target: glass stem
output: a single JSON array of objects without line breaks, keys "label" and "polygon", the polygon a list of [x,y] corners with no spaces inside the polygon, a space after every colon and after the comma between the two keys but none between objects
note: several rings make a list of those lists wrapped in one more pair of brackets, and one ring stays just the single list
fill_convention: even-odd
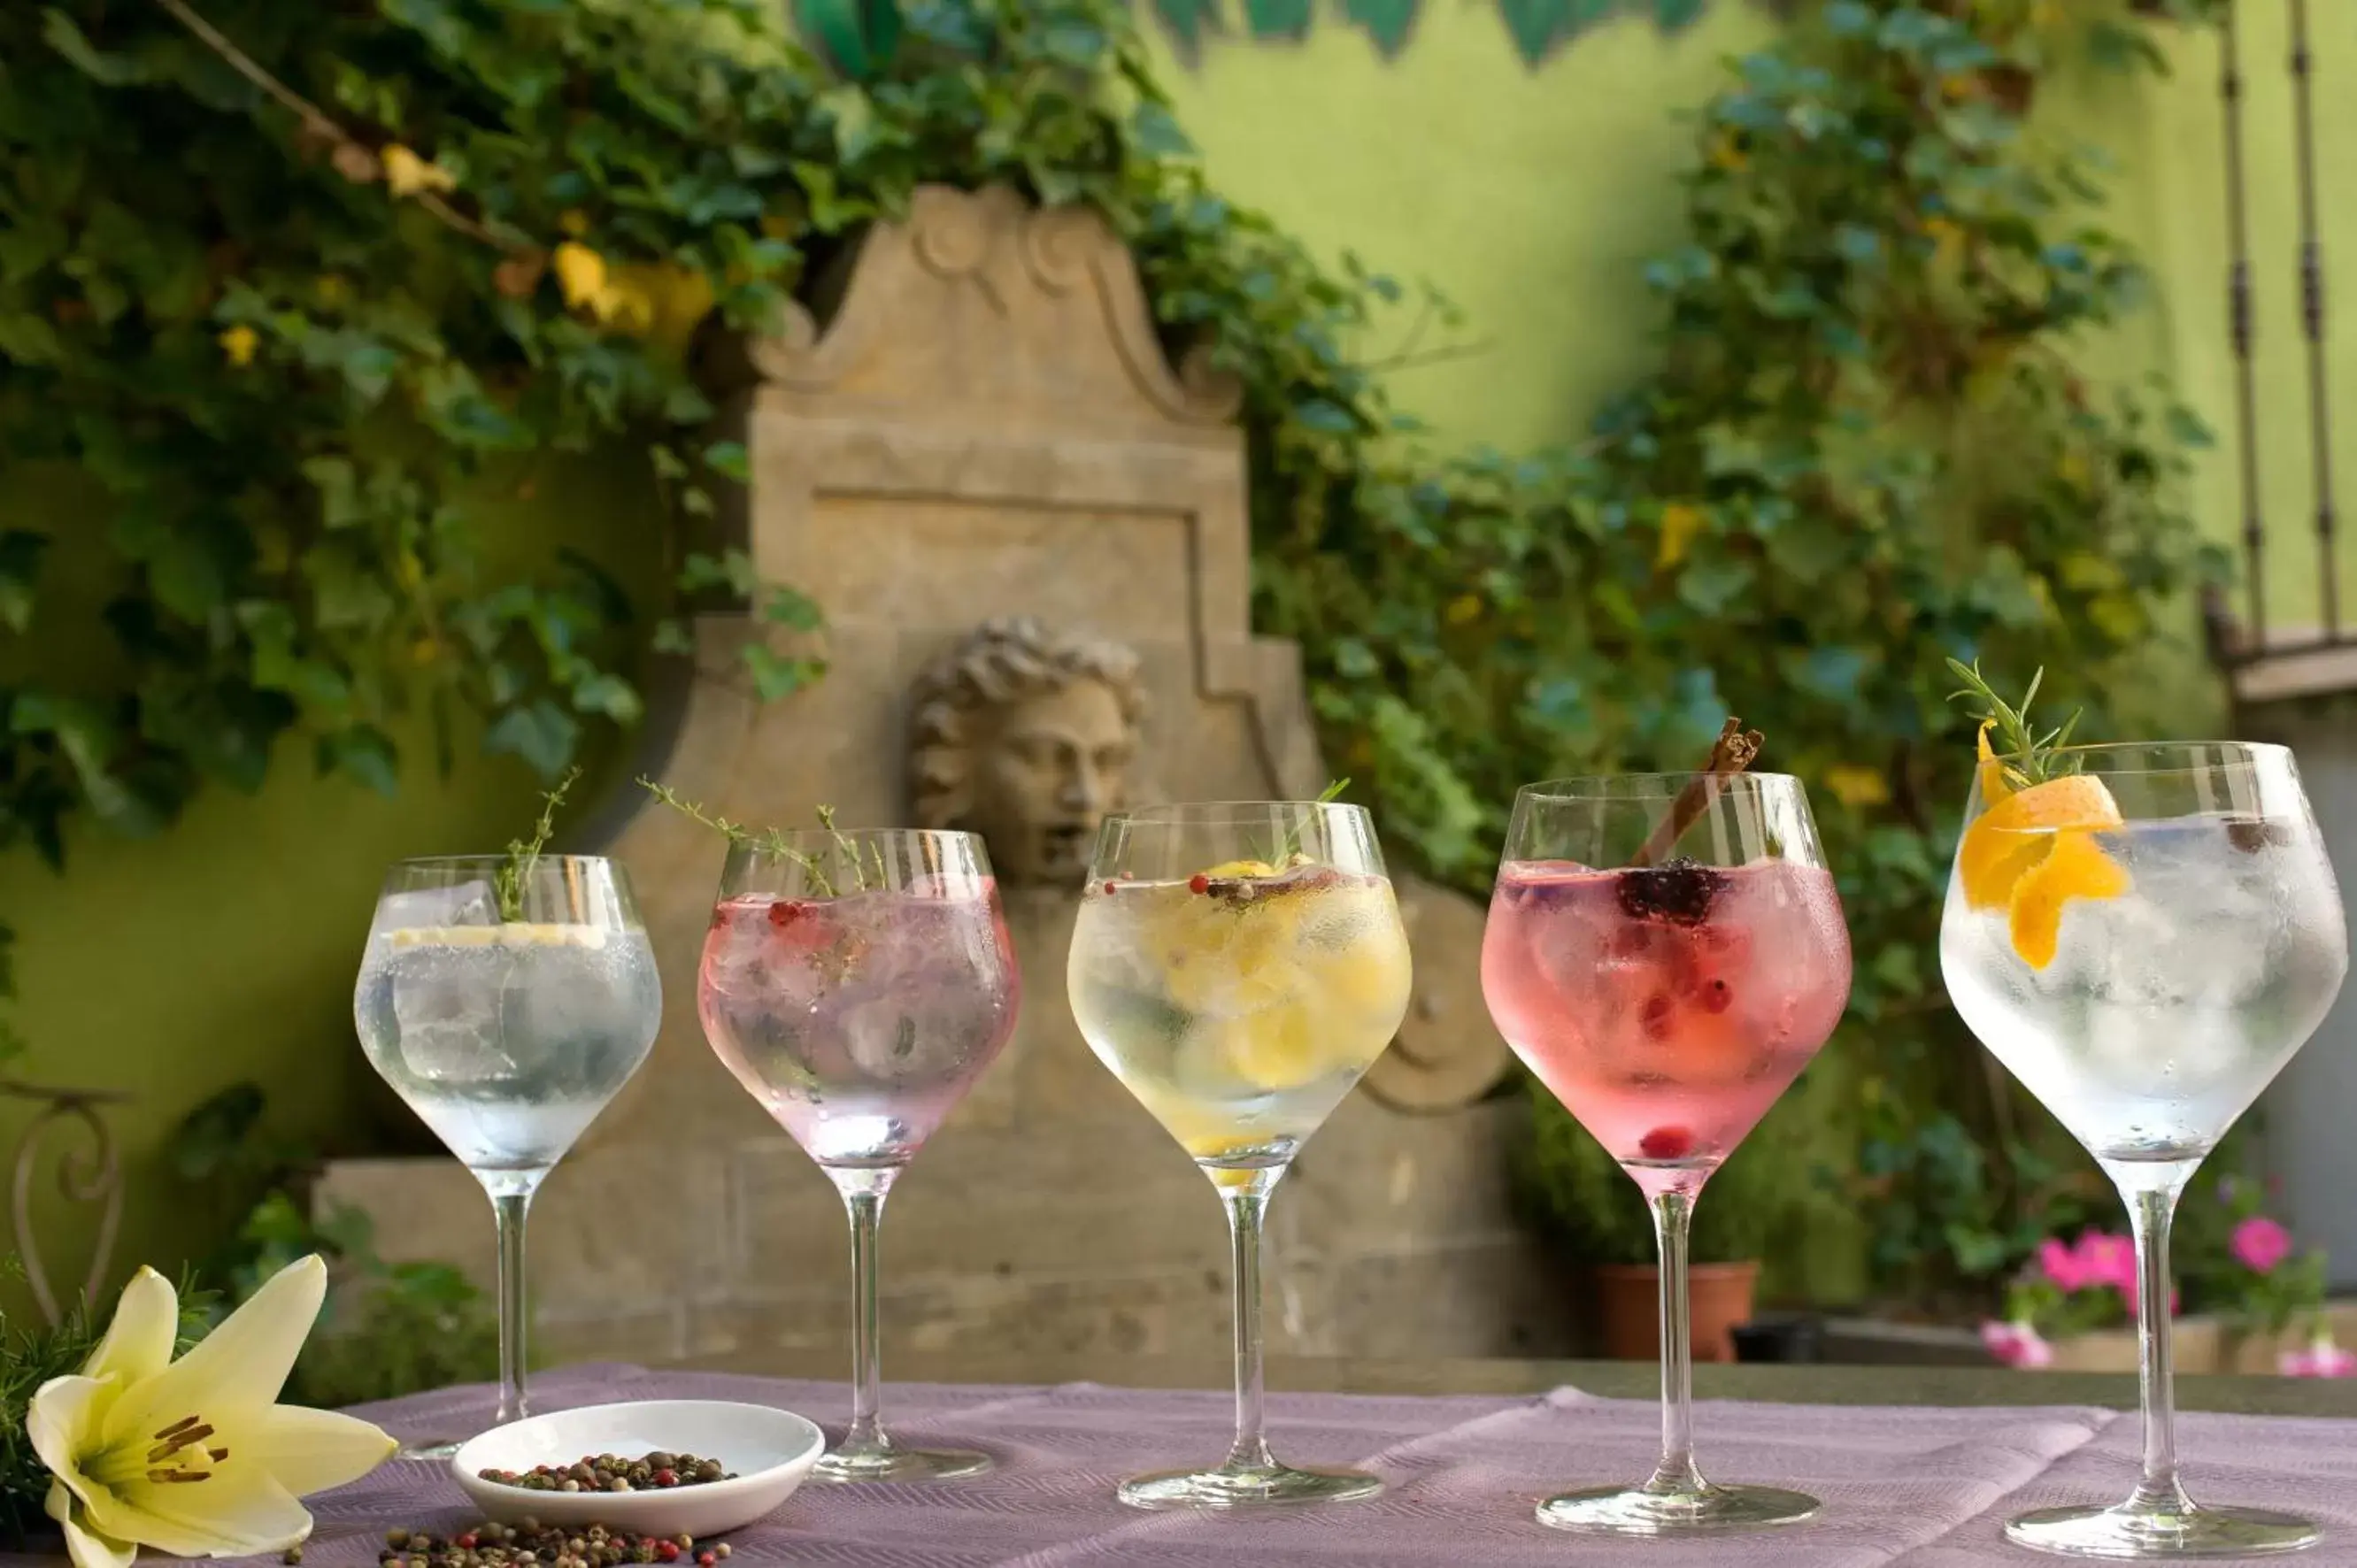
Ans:
[{"label": "glass stem", "polygon": [[877,1254],[881,1213],[895,1171],[834,1172],[850,1219],[854,1291],[852,1417],[837,1453],[879,1454],[891,1446],[880,1423],[880,1363],[877,1284]]},{"label": "glass stem", "polygon": [[2189,1165],[2163,1186],[2139,1187],[2128,1193],[2132,1233],[2137,1252],[2139,1373],[2143,1431],[2143,1455],[2140,1480],[2126,1507],[2137,1512],[2177,1514],[2194,1507],[2179,1484],[2173,1436],[2173,1381],[2169,1239],[2174,1209],[2185,1181],[2192,1171]]},{"label": "glass stem", "polygon": [[1653,1477],[1645,1485],[1646,1491],[1690,1496],[1706,1486],[1694,1463],[1691,1411],[1691,1334],[1688,1294],[1688,1237],[1695,1194],[1667,1190],[1653,1197],[1652,1204],[1659,1253],[1660,1320],[1662,1396],[1662,1454]]},{"label": "glass stem", "polygon": [[1236,1435],[1224,1467],[1229,1470],[1269,1470],[1276,1465],[1265,1440],[1261,1260],[1262,1236],[1269,1193],[1275,1183],[1274,1172],[1254,1172],[1244,1185],[1222,1187],[1232,1235],[1233,1293],[1234,1367],[1236,1399]]},{"label": "glass stem", "polygon": [[479,1173],[492,1200],[497,1232],[497,1297],[500,1392],[494,1423],[505,1425],[529,1414],[525,1385],[529,1318],[526,1292],[526,1220],[532,1200],[545,1171]]}]

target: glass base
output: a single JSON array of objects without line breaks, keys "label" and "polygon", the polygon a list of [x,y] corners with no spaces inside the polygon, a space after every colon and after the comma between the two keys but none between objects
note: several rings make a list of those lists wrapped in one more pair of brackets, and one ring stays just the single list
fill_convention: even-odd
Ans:
[{"label": "glass base", "polygon": [[2061,1555],[2123,1560],[2174,1558],[2232,1558],[2296,1552],[2317,1544],[2324,1533],[2317,1524],[2297,1516],[2266,1509],[2191,1506],[2185,1509],[2163,1510],[2121,1505],[2106,1507],[2090,1505],[2043,1509],[2019,1516],[2005,1525],[2008,1541],[2033,1550]]},{"label": "glass base", "polygon": [[1200,1471],[1167,1471],[1135,1477],[1121,1482],[1115,1496],[1130,1507],[1153,1510],[1192,1509],[1245,1509],[1360,1500],[1376,1496],[1384,1488],[1380,1477],[1355,1472],[1299,1469],[1278,1466],[1222,1467]]},{"label": "glass base", "polygon": [[949,1479],[980,1474],[994,1467],[993,1456],[978,1451],[911,1449],[892,1445],[882,1448],[830,1452],[810,1472],[813,1479],[835,1483],[909,1482]]},{"label": "glass base", "polygon": [[395,1461],[413,1461],[446,1463],[452,1458],[463,1444],[463,1440],[456,1439],[420,1440],[401,1445],[393,1455]]},{"label": "glass base", "polygon": [[1796,1491],[1764,1487],[1706,1485],[1697,1490],[1653,1490],[1640,1487],[1595,1488],[1554,1496],[1536,1505],[1535,1517],[1544,1525],[1566,1530],[1641,1536],[1658,1536],[1751,1530],[1800,1522],[1814,1517],[1821,1506],[1816,1498]]}]

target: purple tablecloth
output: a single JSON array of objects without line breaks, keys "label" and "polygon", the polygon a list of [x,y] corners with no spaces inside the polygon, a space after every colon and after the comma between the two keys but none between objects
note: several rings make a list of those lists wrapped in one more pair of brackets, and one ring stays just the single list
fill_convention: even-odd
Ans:
[{"label": "purple tablecloth", "polygon": [[[2039,1560],[2001,1541],[2000,1520],[2027,1507],[2122,1498],[2133,1484],[2139,1439],[2136,1416],[2095,1408],[1909,1408],[1704,1402],[1696,1416],[1703,1467],[1714,1477],[1801,1487],[1826,1502],[1819,1521],[1782,1530],[1695,1542],[1628,1542],[1564,1535],[1533,1521],[1533,1501],[1563,1486],[1636,1479],[1649,1468],[1659,1427],[1651,1403],[1593,1398],[1568,1388],[1537,1398],[1273,1396],[1272,1445],[1290,1461],[1368,1466],[1390,1482],[1381,1498],[1363,1503],[1245,1518],[1137,1514],[1113,1499],[1115,1479],[1140,1469],[1215,1460],[1225,1449],[1232,1404],[1224,1393],[1140,1391],[1098,1386],[966,1387],[897,1384],[887,1388],[887,1423],[903,1438],[983,1446],[1000,1457],[996,1471],[964,1482],[865,1487],[806,1487],[775,1516],[735,1535],[732,1565],[769,1563],[870,1568],[1246,1568],[1297,1564],[1355,1568],[1625,1563],[1828,1568],[1897,1563],[1917,1568]],[[2179,1417],[2179,1448],[2198,1498],[2295,1508],[2329,1523],[2329,1539],[2298,1563],[2357,1566],[2357,1423],[2194,1413]],[[311,1503],[320,1523],[306,1568],[371,1563],[388,1524],[445,1526],[472,1517],[441,1467],[404,1462]],[[635,1399],[707,1398],[772,1402],[833,1423],[846,1413],[844,1386],[598,1365],[536,1379],[537,1410]],[[461,1388],[362,1411],[404,1439],[477,1430],[491,1412],[489,1391]]]}]

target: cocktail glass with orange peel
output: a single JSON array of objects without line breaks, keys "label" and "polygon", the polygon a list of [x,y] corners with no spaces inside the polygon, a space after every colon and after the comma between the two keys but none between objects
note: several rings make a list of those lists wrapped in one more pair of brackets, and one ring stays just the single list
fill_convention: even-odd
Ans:
[{"label": "cocktail glass with orange peel", "polygon": [[1287,1467],[1272,1457],[1263,1434],[1259,1271],[1262,1225],[1270,1194],[1290,1162],[1387,1045],[1405,1015],[1411,974],[1407,941],[1371,820],[1358,807],[1312,801],[1170,806],[1109,819],[1102,831],[1071,947],[1068,987],[1076,1020],[1092,1050],[1209,1176],[1226,1205],[1233,1241],[1238,1433],[1227,1460],[1215,1467],[1139,1476],[1121,1484],[1121,1500],[1143,1508],[1239,1508],[1372,1497],[1382,1485],[1371,1475]]},{"label": "cocktail glass with orange peel", "polygon": [[1968,671],[1989,711],[1943,920],[1941,965],[1958,1013],[2000,1062],[2093,1154],[2126,1200],[2139,1253],[2144,1447],[2142,1479],[2126,1502],[2042,1509],[2010,1521],[2007,1534],[2020,1544],[2061,1554],[2119,1559],[2243,1556],[2299,1550],[2319,1539],[2313,1523],[2284,1512],[2195,1505],[2179,1482],[2172,1434],[2168,1232],[2177,1198],[2201,1163],[2321,1021],[2346,973],[2348,938],[2337,884],[2289,751],[2240,742],[2063,746],[2044,742]]}]

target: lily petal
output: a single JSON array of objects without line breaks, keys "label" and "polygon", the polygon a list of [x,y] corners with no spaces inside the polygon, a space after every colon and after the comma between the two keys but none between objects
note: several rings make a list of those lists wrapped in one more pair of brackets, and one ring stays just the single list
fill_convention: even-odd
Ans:
[{"label": "lily petal", "polygon": [[119,1391],[119,1380],[112,1375],[102,1378],[70,1375],[48,1380],[34,1393],[27,1414],[27,1429],[38,1456],[59,1483],[86,1503],[101,1489],[81,1473],[78,1457]]},{"label": "lily petal", "polygon": [[291,1494],[299,1498],[343,1485],[367,1475],[392,1455],[398,1445],[391,1436],[370,1423],[350,1415],[295,1406],[277,1406],[264,1412],[257,1431],[243,1435],[237,1457],[257,1460]]},{"label": "lily petal", "polygon": [[141,1480],[102,1494],[86,1507],[89,1520],[103,1531],[178,1556],[237,1556],[280,1551],[308,1537],[313,1518],[263,1466],[232,1460],[213,1470],[202,1483],[176,1485]]},{"label": "lily petal", "polygon": [[116,1373],[126,1386],[160,1373],[169,1363],[178,1332],[178,1305],[174,1285],[154,1269],[144,1265],[125,1286],[104,1337],[82,1369],[85,1376],[97,1377]]},{"label": "lily petal", "polygon": [[193,1413],[221,1429],[248,1423],[274,1403],[323,1303],[328,1271],[315,1253],[284,1268],[198,1345],[150,1380],[127,1391],[108,1413],[103,1434],[109,1447],[162,1429]]},{"label": "lily petal", "polygon": [[68,1547],[68,1552],[76,1568],[129,1568],[136,1553],[136,1544],[112,1538],[89,1528],[76,1517],[73,1495],[61,1481],[53,1481],[45,1501],[45,1511],[59,1525]]}]

